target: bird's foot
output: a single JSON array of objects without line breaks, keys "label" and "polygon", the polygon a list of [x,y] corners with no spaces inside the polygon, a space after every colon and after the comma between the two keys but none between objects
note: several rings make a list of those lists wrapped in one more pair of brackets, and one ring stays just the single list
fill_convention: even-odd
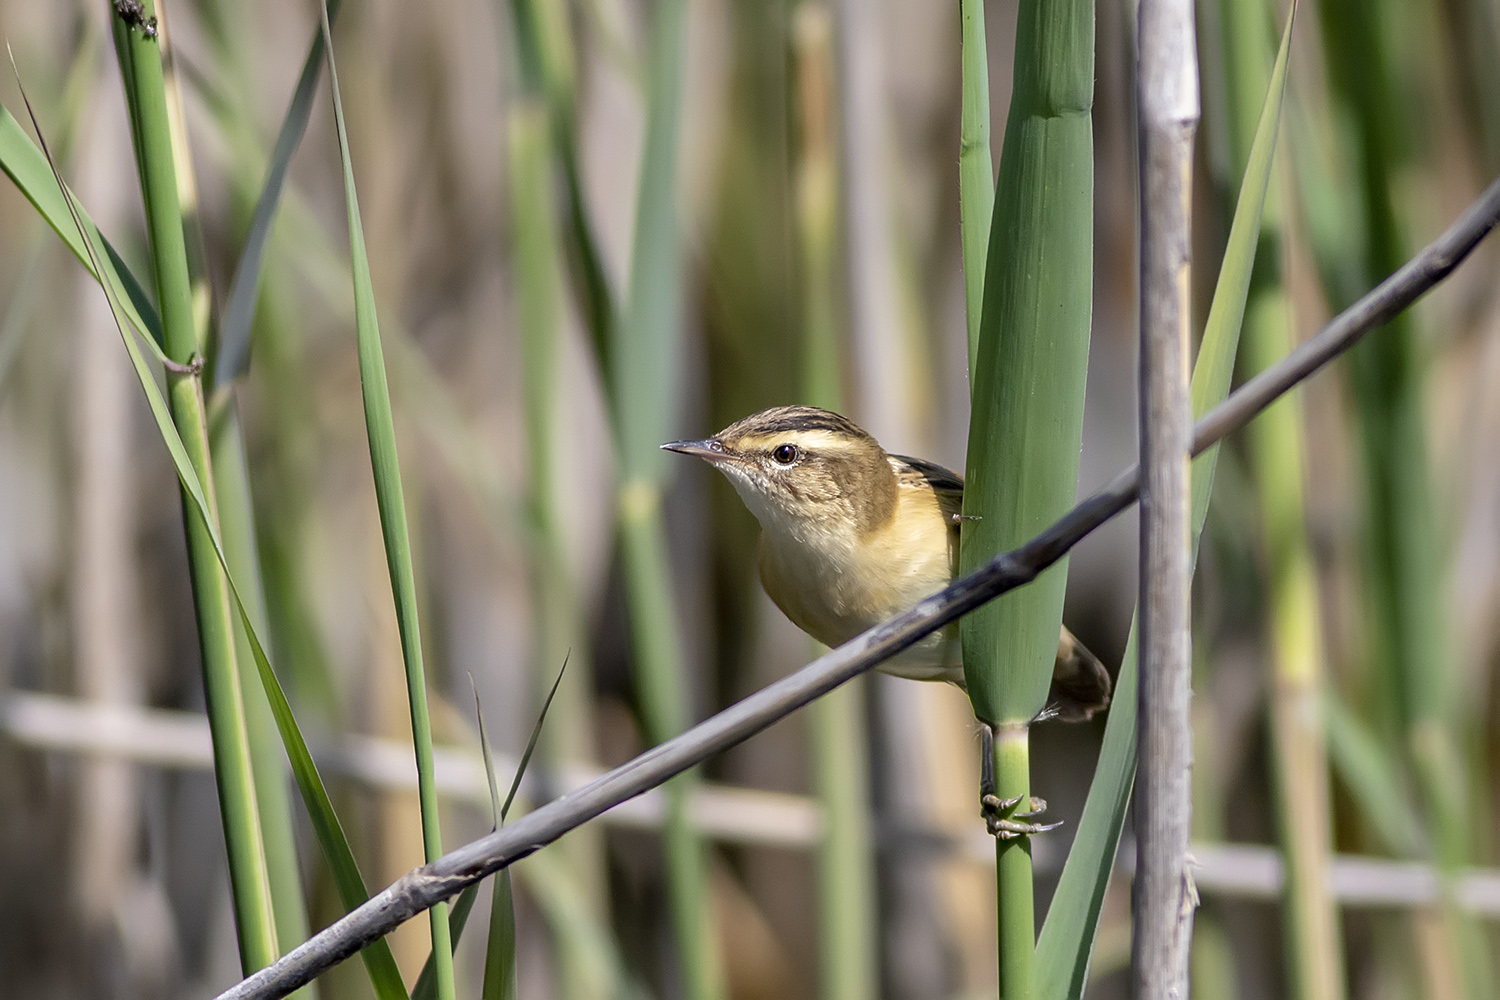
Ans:
[{"label": "bird's foot", "polygon": [[[1061,827],[1062,822],[1043,823],[1023,822],[1045,813],[1047,802],[1040,797],[1030,796],[1003,799],[993,794],[986,794],[981,797],[981,815],[985,821],[988,832],[999,839],[1006,840],[1043,833]],[[1026,810],[1011,812],[1022,804],[1022,798],[1026,798]]]},{"label": "bird's foot", "polygon": [[[1045,823],[1023,822],[1044,813],[1047,808],[1046,800],[1035,796],[1021,796],[1002,798],[997,795],[993,759],[993,733],[988,725],[981,725],[982,758],[981,763],[980,812],[989,833],[999,839],[1008,840],[1047,832],[1061,826],[1062,822]],[[1024,803],[1025,808],[1017,811]]]}]

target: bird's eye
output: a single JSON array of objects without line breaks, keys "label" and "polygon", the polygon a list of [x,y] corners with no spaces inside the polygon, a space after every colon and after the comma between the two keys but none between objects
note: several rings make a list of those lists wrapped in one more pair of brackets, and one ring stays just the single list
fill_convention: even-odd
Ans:
[{"label": "bird's eye", "polygon": [[782,466],[789,466],[795,463],[799,456],[799,450],[795,445],[789,444],[782,444],[775,449],[772,453],[773,460]]}]

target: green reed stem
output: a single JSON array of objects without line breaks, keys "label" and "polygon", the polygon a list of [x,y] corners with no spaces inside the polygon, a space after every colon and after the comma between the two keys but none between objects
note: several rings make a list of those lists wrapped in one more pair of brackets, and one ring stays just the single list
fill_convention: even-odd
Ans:
[{"label": "green reed stem", "polygon": [[[1030,837],[996,840],[996,878],[998,913],[997,939],[999,951],[1000,998],[1010,998],[1036,996],[1034,891]],[[994,760],[997,795],[1004,799],[1016,799],[1023,805],[1030,800],[1029,733],[1024,724],[1002,727],[996,734],[994,742]],[[1026,811],[1019,803],[1015,811]]]},{"label": "green reed stem", "polygon": [[[229,588],[218,563],[210,528],[184,494],[184,518],[206,697],[215,755],[215,772],[228,857],[233,902],[242,968],[248,974],[272,962],[279,953],[235,643]],[[201,364],[203,352],[194,321],[192,294],[158,38],[142,24],[127,25],[112,6],[112,22],[124,77],[140,176],[166,355],[179,365]],[[215,498],[200,371],[168,374],[168,403],[189,460],[204,489],[210,515],[215,513]],[[145,0],[142,18],[155,17],[155,3]]]},{"label": "green reed stem", "polygon": [[[1288,395],[1269,408],[1249,429],[1251,470],[1261,499],[1262,528],[1271,596],[1268,627],[1276,803],[1287,870],[1285,905],[1290,994],[1303,1000],[1338,1000],[1345,994],[1342,937],[1328,879],[1332,844],[1328,760],[1323,733],[1321,704],[1325,670],[1316,578],[1304,521],[1302,416],[1297,397]],[[1223,3],[1224,57],[1232,168],[1238,175],[1248,160],[1264,94],[1270,84],[1272,40],[1265,6],[1253,3]],[[1262,371],[1291,350],[1290,306],[1281,283],[1282,214],[1280,184],[1273,173],[1267,190],[1259,247],[1247,299],[1242,333],[1246,373]]]},{"label": "green reed stem", "polygon": [[[263,846],[266,858],[278,944],[300,942],[309,935],[282,744],[268,698],[259,679],[242,670],[241,684]],[[249,474],[242,429],[235,400],[226,398],[224,405],[209,412],[209,440],[222,543],[232,574],[248,586],[246,609],[261,635],[269,634],[264,589],[256,543]],[[217,328],[194,170],[179,76],[171,59],[164,60],[164,83],[176,181],[188,259],[195,336],[207,356],[217,354]],[[241,621],[233,621],[237,665],[254,663],[250,642]],[[171,54],[172,44],[164,10],[157,26],[164,54]],[[297,995],[315,998],[317,986],[311,985]]]},{"label": "green reed stem", "polygon": [[[1450,872],[1470,862],[1471,850],[1464,760],[1457,749],[1465,718],[1452,664],[1444,552],[1430,479],[1425,391],[1426,359],[1412,315],[1404,313],[1349,354],[1349,372],[1358,415],[1366,513],[1364,586],[1383,732],[1401,739],[1423,798],[1436,864]],[[1345,111],[1358,152],[1353,158],[1364,240],[1342,242],[1336,252],[1366,284],[1386,276],[1405,260],[1405,237],[1396,210],[1393,187],[1414,139],[1401,97],[1404,85],[1393,58],[1402,46],[1417,45],[1417,38],[1390,38],[1393,5],[1331,0],[1319,5],[1331,88]],[[1433,937],[1429,978],[1435,984],[1461,975],[1473,996],[1494,996],[1495,988],[1487,949],[1466,945],[1468,920],[1446,903],[1447,913]],[[1339,289],[1329,289],[1335,308],[1344,305]]]},{"label": "green reed stem", "polygon": [[[592,681],[575,586],[568,569],[558,455],[568,455],[567,443],[559,435],[556,419],[562,394],[558,376],[559,349],[562,342],[563,287],[554,209],[553,156],[546,106],[538,97],[522,97],[510,110],[508,135],[517,309],[521,337],[528,466],[529,555],[533,612],[533,682],[536,691],[544,692],[564,660],[570,664],[552,703],[541,737],[542,756],[554,767],[593,763],[593,745],[588,700]],[[588,912],[602,920],[608,908],[606,866],[601,830],[584,828],[559,844]],[[578,1000],[596,994],[603,976],[576,933],[556,937],[557,967],[563,995]]]}]

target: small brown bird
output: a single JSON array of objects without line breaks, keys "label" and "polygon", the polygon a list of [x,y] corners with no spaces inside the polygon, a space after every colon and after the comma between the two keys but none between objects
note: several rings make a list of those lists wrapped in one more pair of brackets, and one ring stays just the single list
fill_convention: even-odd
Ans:
[{"label": "small brown bird", "polygon": [[[766,592],[795,625],[825,645],[836,646],[910,608],[948,584],[957,570],[963,478],[933,463],[887,453],[871,435],[840,414],[810,406],[783,406],[750,415],[709,439],[668,443],[662,448],[704,459],[723,472],[760,523],[759,570]],[[1048,706],[1042,716],[1084,721],[1109,703],[1110,677],[1099,661],[1065,628],[1061,631]],[[896,676],[964,684],[957,623],[931,635],[880,668]]]}]

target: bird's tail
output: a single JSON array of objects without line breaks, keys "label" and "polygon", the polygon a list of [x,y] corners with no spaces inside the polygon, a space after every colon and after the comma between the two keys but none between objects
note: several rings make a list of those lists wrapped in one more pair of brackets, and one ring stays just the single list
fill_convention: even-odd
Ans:
[{"label": "bird's tail", "polygon": [[1061,631],[1047,707],[1039,718],[1057,718],[1065,722],[1084,722],[1109,705],[1112,685],[1110,677],[1102,662],[1081,643],[1065,626]]}]

